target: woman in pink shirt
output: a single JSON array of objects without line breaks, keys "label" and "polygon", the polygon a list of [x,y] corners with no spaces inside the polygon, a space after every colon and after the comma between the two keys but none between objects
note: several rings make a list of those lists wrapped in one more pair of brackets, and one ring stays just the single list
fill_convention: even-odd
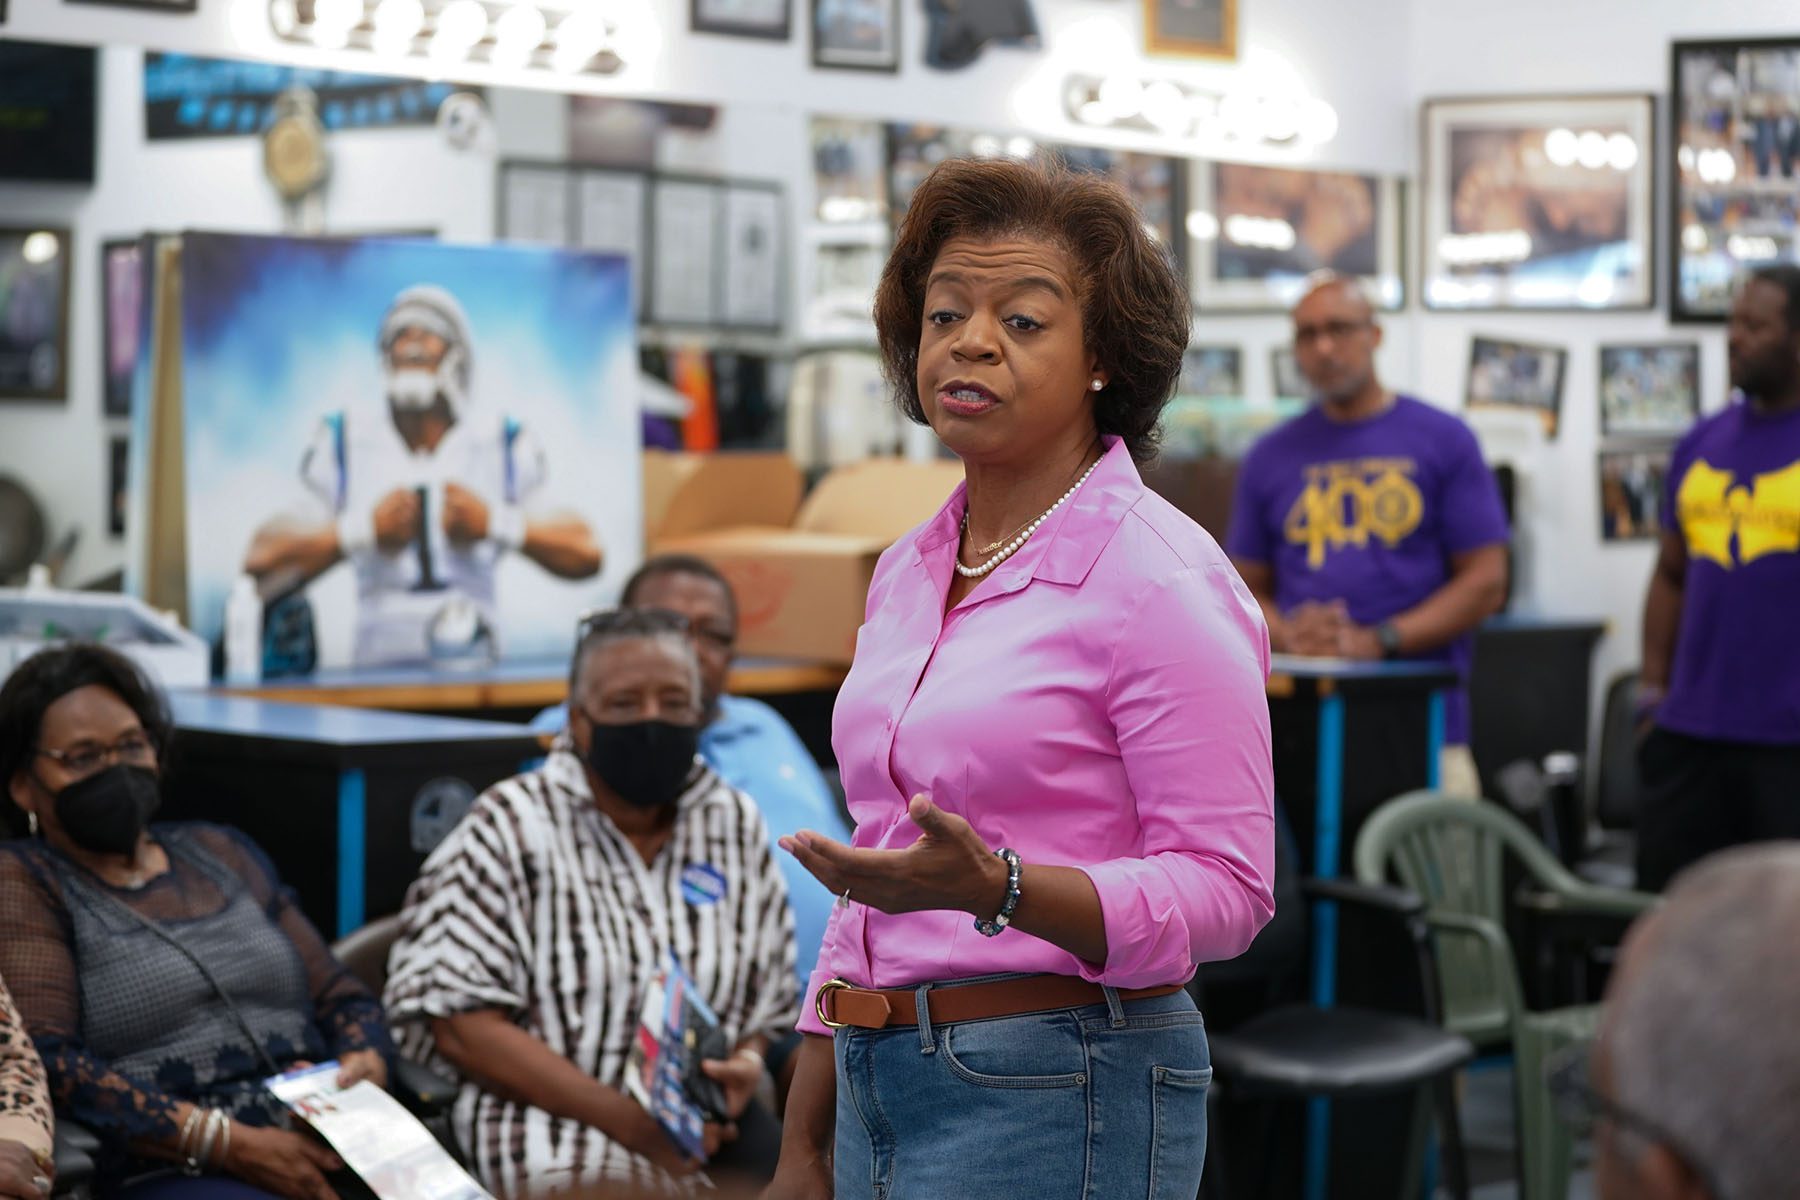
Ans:
[{"label": "woman in pink shirt", "polygon": [[1272,768],[1266,699],[1268,637],[1257,605],[1211,537],[1142,484],[1134,463],[1148,457],[1187,342],[1189,301],[1182,282],[1123,192],[1109,181],[1012,162],[950,161],[938,167],[915,194],[876,297],[878,335],[899,402],[964,460],[966,480],[934,518],[889,549],[876,568],[854,661],[834,714],[834,743],[856,829],[850,847],[809,832],[782,842],[839,897],[803,1007],[805,1040],[787,1110],[782,1163],[769,1197],[860,1199],[1194,1197],[1202,1168],[1210,1065],[1201,1019],[1182,987],[1199,962],[1238,955],[1272,913]]}]

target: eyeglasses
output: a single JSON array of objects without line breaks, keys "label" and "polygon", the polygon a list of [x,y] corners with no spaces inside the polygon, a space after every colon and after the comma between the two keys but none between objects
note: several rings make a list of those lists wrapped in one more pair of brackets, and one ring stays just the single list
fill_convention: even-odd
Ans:
[{"label": "eyeglasses", "polygon": [[1708,1194],[1718,1200],[1727,1200],[1727,1193],[1719,1186],[1717,1178],[1661,1124],[1643,1116],[1601,1094],[1591,1081],[1590,1066],[1593,1043],[1588,1041],[1570,1045],[1553,1054],[1546,1065],[1546,1081],[1558,1117],[1579,1137],[1592,1138],[1600,1123],[1606,1123],[1640,1139],[1661,1145],[1677,1158],[1702,1184]]},{"label": "eyeglasses", "polygon": [[78,776],[91,775],[116,762],[137,766],[153,766],[156,759],[155,747],[142,732],[126,735],[110,746],[83,744],[69,750],[38,748],[37,753],[55,761],[67,771]]},{"label": "eyeglasses", "polygon": [[1351,322],[1347,321],[1333,321],[1314,326],[1300,326],[1295,329],[1293,339],[1296,346],[1302,346],[1326,338],[1336,342],[1342,341],[1354,334],[1372,326],[1372,321]]},{"label": "eyeglasses", "polygon": [[676,633],[728,653],[735,645],[735,631],[715,623],[698,620],[670,610],[654,608],[616,608],[584,612],[578,619],[577,640],[592,633],[625,635],[638,634]]}]

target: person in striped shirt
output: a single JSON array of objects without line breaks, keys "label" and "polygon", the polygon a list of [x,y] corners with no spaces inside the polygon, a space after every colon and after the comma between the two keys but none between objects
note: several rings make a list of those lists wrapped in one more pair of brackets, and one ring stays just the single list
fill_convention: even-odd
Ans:
[{"label": "person in striped shirt", "polygon": [[571,669],[571,720],[541,768],[494,785],[426,862],[407,898],[384,999],[402,1051],[461,1080],[452,1124],[471,1165],[491,1191],[508,1198],[607,1182],[690,1191],[700,1170],[622,1088],[650,975],[672,952],[723,1025],[732,1054],[703,1068],[724,1091],[730,1122],[708,1127],[708,1176],[736,1180],[772,1171],[780,1136],[773,1117],[751,1100],[764,1073],[762,1053],[798,1016],[793,923],[785,886],[755,802],[729,787],[694,753],[702,705],[697,661],[685,628],[667,612],[620,610],[584,623]]}]

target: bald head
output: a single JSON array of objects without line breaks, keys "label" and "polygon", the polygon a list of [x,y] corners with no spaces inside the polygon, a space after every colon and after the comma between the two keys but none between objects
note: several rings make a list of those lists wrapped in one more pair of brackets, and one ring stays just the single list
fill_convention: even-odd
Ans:
[{"label": "bald head", "polygon": [[1329,408],[1347,411],[1376,407],[1381,399],[1381,387],[1375,373],[1374,357],[1383,337],[1374,305],[1357,279],[1322,272],[1308,279],[1308,288],[1292,312],[1296,363],[1316,394]]},{"label": "bald head", "polygon": [[[1677,879],[1659,909],[1634,927],[1608,992],[1596,1065],[1602,1086],[1617,1105],[1684,1139],[1679,1151],[1718,1182],[1720,1200],[1788,1194],[1793,1178],[1792,1147],[1800,1142],[1800,957],[1794,951],[1794,930],[1800,927],[1800,841],[1749,846],[1711,856]],[[1670,1159],[1669,1147],[1623,1145],[1608,1150],[1616,1161],[1601,1163],[1602,1196],[1701,1197],[1709,1193]]]},{"label": "bald head", "polygon": [[1373,322],[1376,318],[1377,308],[1369,291],[1359,279],[1323,269],[1310,275],[1305,280],[1303,293],[1294,310],[1297,315],[1300,308],[1318,294],[1328,292],[1356,307],[1363,319]]}]

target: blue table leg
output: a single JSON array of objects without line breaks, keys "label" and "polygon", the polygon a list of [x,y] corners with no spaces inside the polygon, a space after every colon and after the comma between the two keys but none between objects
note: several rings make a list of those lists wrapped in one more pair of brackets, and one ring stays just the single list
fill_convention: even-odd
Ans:
[{"label": "blue table leg", "polygon": [[1441,758],[1446,736],[1446,699],[1443,691],[1435,691],[1430,694],[1428,704],[1428,736],[1427,787],[1432,790],[1440,790],[1442,786],[1441,768],[1442,762]]},{"label": "blue table leg", "polygon": [[362,927],[365,922],[366,822],[366,775],[360,768],[341,771],[339,778],[337,822],[338,857],[337,868],[337,937],[342,937]]},{"label": "blue table leg", "polygon": [[[1340,872],[1344,763],[1344,700],[1339,694],[1324,695],[1319,703],[1313,873],[1320,878],[1335,878]],[[1335,1004],[1335,977],[1337,949],[1337,912],[1334,903],[1316,900],[1312,906],[1312,1002],[1327,1009]],[[1329,1100],[1316,1098],[1308,1102],[1303,1191],[1306,1200],[1325,1200],[1329,1164],[1330,1110]]]}]

